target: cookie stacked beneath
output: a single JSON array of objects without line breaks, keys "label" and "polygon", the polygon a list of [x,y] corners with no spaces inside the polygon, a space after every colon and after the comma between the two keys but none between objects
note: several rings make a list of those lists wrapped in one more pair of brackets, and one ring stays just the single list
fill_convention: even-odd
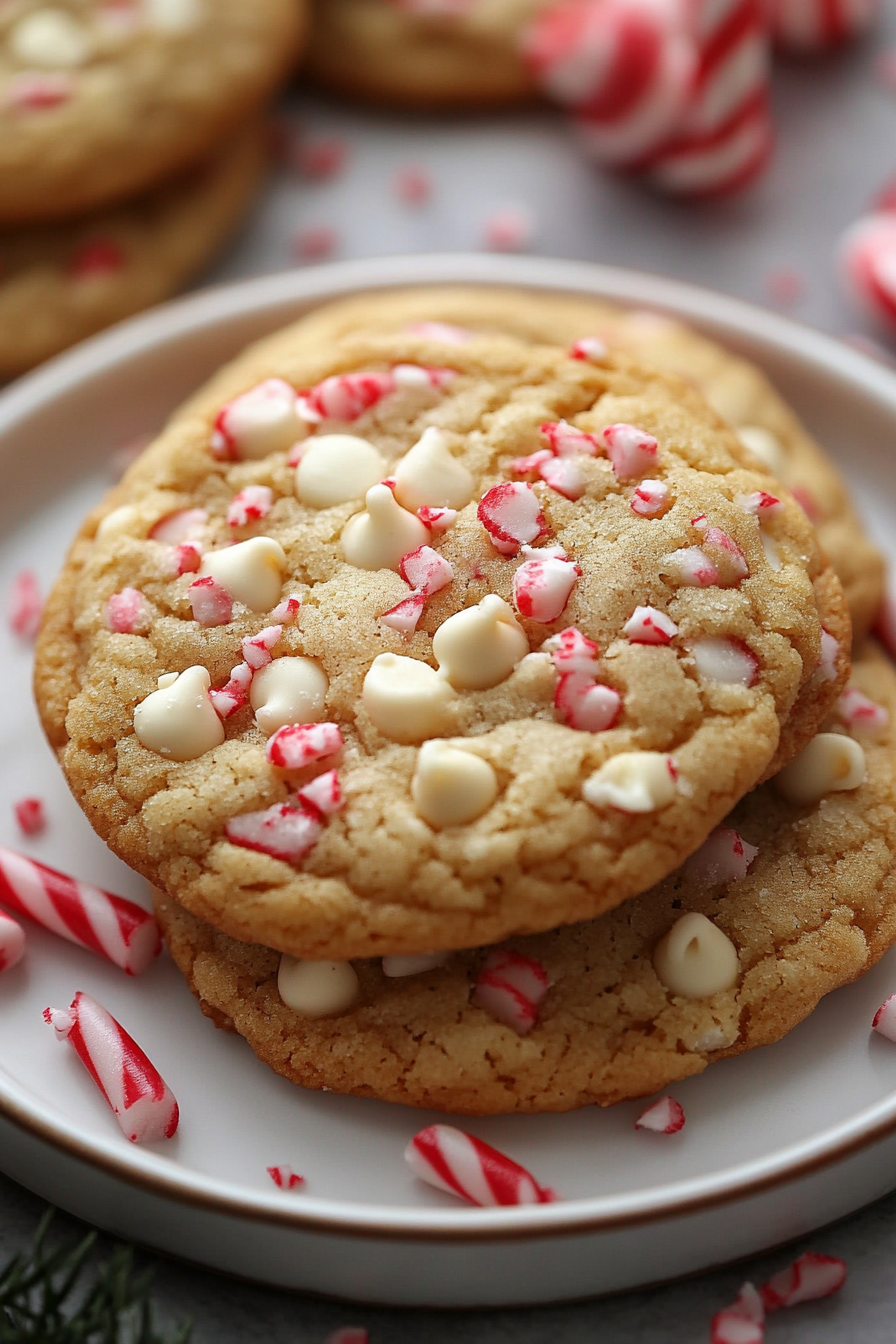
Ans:
[{"label": "cookie stacked beneath", "polygon": [[[46,611],[35,680],[43,721],[77,799],[111,848],[159,888],[158,913],[174,956],[210,1017],[242,1033],[265,1062],[303,1085],[470,1113],[559,1110],[646,1094],[723,1056],[779,1038],[829,990],[863,972],[896,938],[891,832],[896,792],[889,728],[896,683],[880,654],[863,649],[850,676],[850,617],[843,589],[802,506],[720,418],[692,383],[644,364],[594,337],[595,323],[631,322],[620,314],[528,295],[415,292],[326,309],[250,350],[186,405],[84,526]],[[874,559],[856,592],[873,607],[881,572],[842,491],[825,504]],[[763,409],[818,454],[769,393]]]},{"label": "cookie stacked beneath", "polygon": [[38,0],[15,0],[0,11],[0,378],[17,374],[100,328],[170,295],[212,255],[237,224],[255,194],[266,160],[266,137],[260,111],[296,60],[304,27],[302,0],[122,0],[63,0],[49,7]]}]

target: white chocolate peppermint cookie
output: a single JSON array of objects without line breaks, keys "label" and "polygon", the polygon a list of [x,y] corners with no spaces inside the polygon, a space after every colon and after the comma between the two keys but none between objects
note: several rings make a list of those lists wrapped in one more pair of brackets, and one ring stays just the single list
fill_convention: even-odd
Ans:
[{"label": "white chocolate peppermint cookie", "polygon": [[[561,349],[489,337],[451,347],[411,334],[364,336],[309,348],[287,331],[248,352],[182,410],[85,526],[52,599],[38,656],[37,683],[43,717],[75,794],[115,851],[195,913],[236,937],[266,943],[303,960],[342,961],[377,950],[395,956],[474,946],[592,916],[645,889],[694,851],[743,793],[795,755],[821,728],[845,684],[849,631],[841,593],[800,507],[783,490],[774,510],[743,506],[770,483],[697,393],[682,382],[622,360],[581,360]],[[295,488],[304,461],[333,449],[333,478],[345,486],[347,435],[388,473],[372,487],[361,472],[352,498],[326,503],[319,464],[313,500]],[[178,685],[159,691],[158,677],[203,674],[187,735]],[[650,516],[632,507],[641,479],[664,501]],[[575,467],[578,483],[539,470],[546,457]],[[178,693],[170,730],[159,724],[161,706]],[[762,538],[774,540],[779,564],[770,565]],[[110,610],[134,617],[109,628]]]},{"label": "white chocolate peppermint cookie", "polygon": [[217,150],[264,103],[295,60],[304,27],[303,0],[98,0],[18,0],[0,6],[0,221],[5,225],[63,218],[107,207],[150,189]]},{"label": "white chocolate peppermint cookie", "polygon": [[896,674],[879,653],[868,646],[854,664],[854,692],[877,710],[879,737],[863,737],[867,777],[851,791],[834,791],[806,806],[787,803],[772,783],[752,792],[682,869],[651,890],[593,921],[522,939],[499,948],[426,957],[355,960],[356,995],[348,1006],[325,1017],[295,1010],[277,986],[291,960],[268,949],[231,940],[162,895],[156,907],[170,949],[207,1016],[244,1036],[262,1061],[297,1084],[447,1111],[479,1113],[563,1111],[595,1103],[604,1105],[656,1092],[722,1058],[777,1041],[801,1021],[825,994],[863,974],[896,940],[896,762],[891,725],[896,714]]}]

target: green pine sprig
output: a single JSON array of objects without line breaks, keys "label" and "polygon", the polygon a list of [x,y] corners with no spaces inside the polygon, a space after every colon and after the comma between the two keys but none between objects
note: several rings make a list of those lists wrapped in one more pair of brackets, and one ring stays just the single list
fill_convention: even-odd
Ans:
[{"label": "green pine sprig", "polygon": [[90,1261],[97,1238],[93,1232],[79,1242],[68,1240],[51,1249],[47,1243],[53,1209],[43,1216],[31,1251],[14,1256],[0,1271],[0,1344],[188,1344],[191,1328],[187,1323],[172,1335],[157,1332],[149,1292],[151,1272],[135,1273],[131,1248],[119,1245],[107,1259],[95,1265]]}]

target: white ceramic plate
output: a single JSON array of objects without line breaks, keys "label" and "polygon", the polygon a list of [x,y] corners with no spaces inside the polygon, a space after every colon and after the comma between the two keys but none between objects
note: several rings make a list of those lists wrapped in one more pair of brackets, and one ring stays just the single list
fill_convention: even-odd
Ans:
[{"label": "white ceramic plate", "polygon": [[[896,985],[896,957],[890,956],[858,984],[830,996],[807,1022],[777,1046],[720,1065],[674,1089],[687,1111],[687,1127],[673,1140],[634,1132],[635,1105],[556,1116],[470,1120],[468,1129],[509,1153],[564,1196],[556,1205],[489,1211],[467,1208],[413,1181],[401,1159],[407,1138],[435,1116],[388,1105],[298,1090],[260,1066],[242,1040],[217,1031],[203,1018],[172,964],[164,959],[137,981],[38,930],[29,929],[29,957],[0,980],[0,1168],[41,1194],[105,1228],[214,1267],[293,1287],[392,1303],[458,1305],[537,1302],[619,1289],[695,1270],[770,1246],[858,1207],[896,1185],[896,1048],[868,1032],[874,1009]],[[14,386],[0,397],[0,592],[22,566],[35,566],[49,584],[80,517],[105,488],[107,455],[131,434],[154,430],[185,394],[249,340],[324,300],[362,288],[421,282],[486,281],[584,292],[663,309],[686,318],[762,363],[845,468],[879,543],[893,549],[896,490],[896,375],[857,353],[794,324],[727,298],[651,277],[578,264],[487,257],[419,258],[344,264],[263,279],[198,295],[144,316],[86,344]],[[0,840],[120,893],[143,898],[142,883],[107,852],[76,808],[40,733],[29,691],[30,652],[16,643],[0,626]],[[40,1019],[45,1005],[66,1005],[78,988],[98,996],[144,1046],[179,1096],[183,1123],[173,1142],[143,1147],[128,1145],[81,1066]],[[24,843],[11,822],[11,803],[29,792],[46,798],[51,822],[43,838]],[[277,1192],[264,1168],[285,1161],[308,1178],[300,1193]]]}]

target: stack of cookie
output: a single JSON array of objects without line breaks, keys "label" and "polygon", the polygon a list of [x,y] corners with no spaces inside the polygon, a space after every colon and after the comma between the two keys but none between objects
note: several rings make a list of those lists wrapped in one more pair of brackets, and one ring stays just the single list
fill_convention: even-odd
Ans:
[{"label": "stack of cookie", "polygon": [[11,0],[0,11],[0,378],[15,375],[104,326],[166,297],[212,255],[243,214],[259,183],[267,154],[260,110],[295,61],[304,26],[301,0],[96,0]]},{"label": "stack of cookie", "polygon": [[83,527],[47,608],[35,679],[42,719],[76,798],[111,848],[158,887],[157,912],[172,954],[209,1017],[244,1036],[261,1059],[300,1085],[465,1113],[557,1111],[649,1094],[719,1059],[781,1038],[831,989],[858,977],[896,940],[896,761],[891,742],[896,676],[865,636],[881,596],[881,559],[863,536],[842,481],[756,369],[666,320],[551,296],[454,289],[362,297],[326,308],[249,350],[185,406]]}]

